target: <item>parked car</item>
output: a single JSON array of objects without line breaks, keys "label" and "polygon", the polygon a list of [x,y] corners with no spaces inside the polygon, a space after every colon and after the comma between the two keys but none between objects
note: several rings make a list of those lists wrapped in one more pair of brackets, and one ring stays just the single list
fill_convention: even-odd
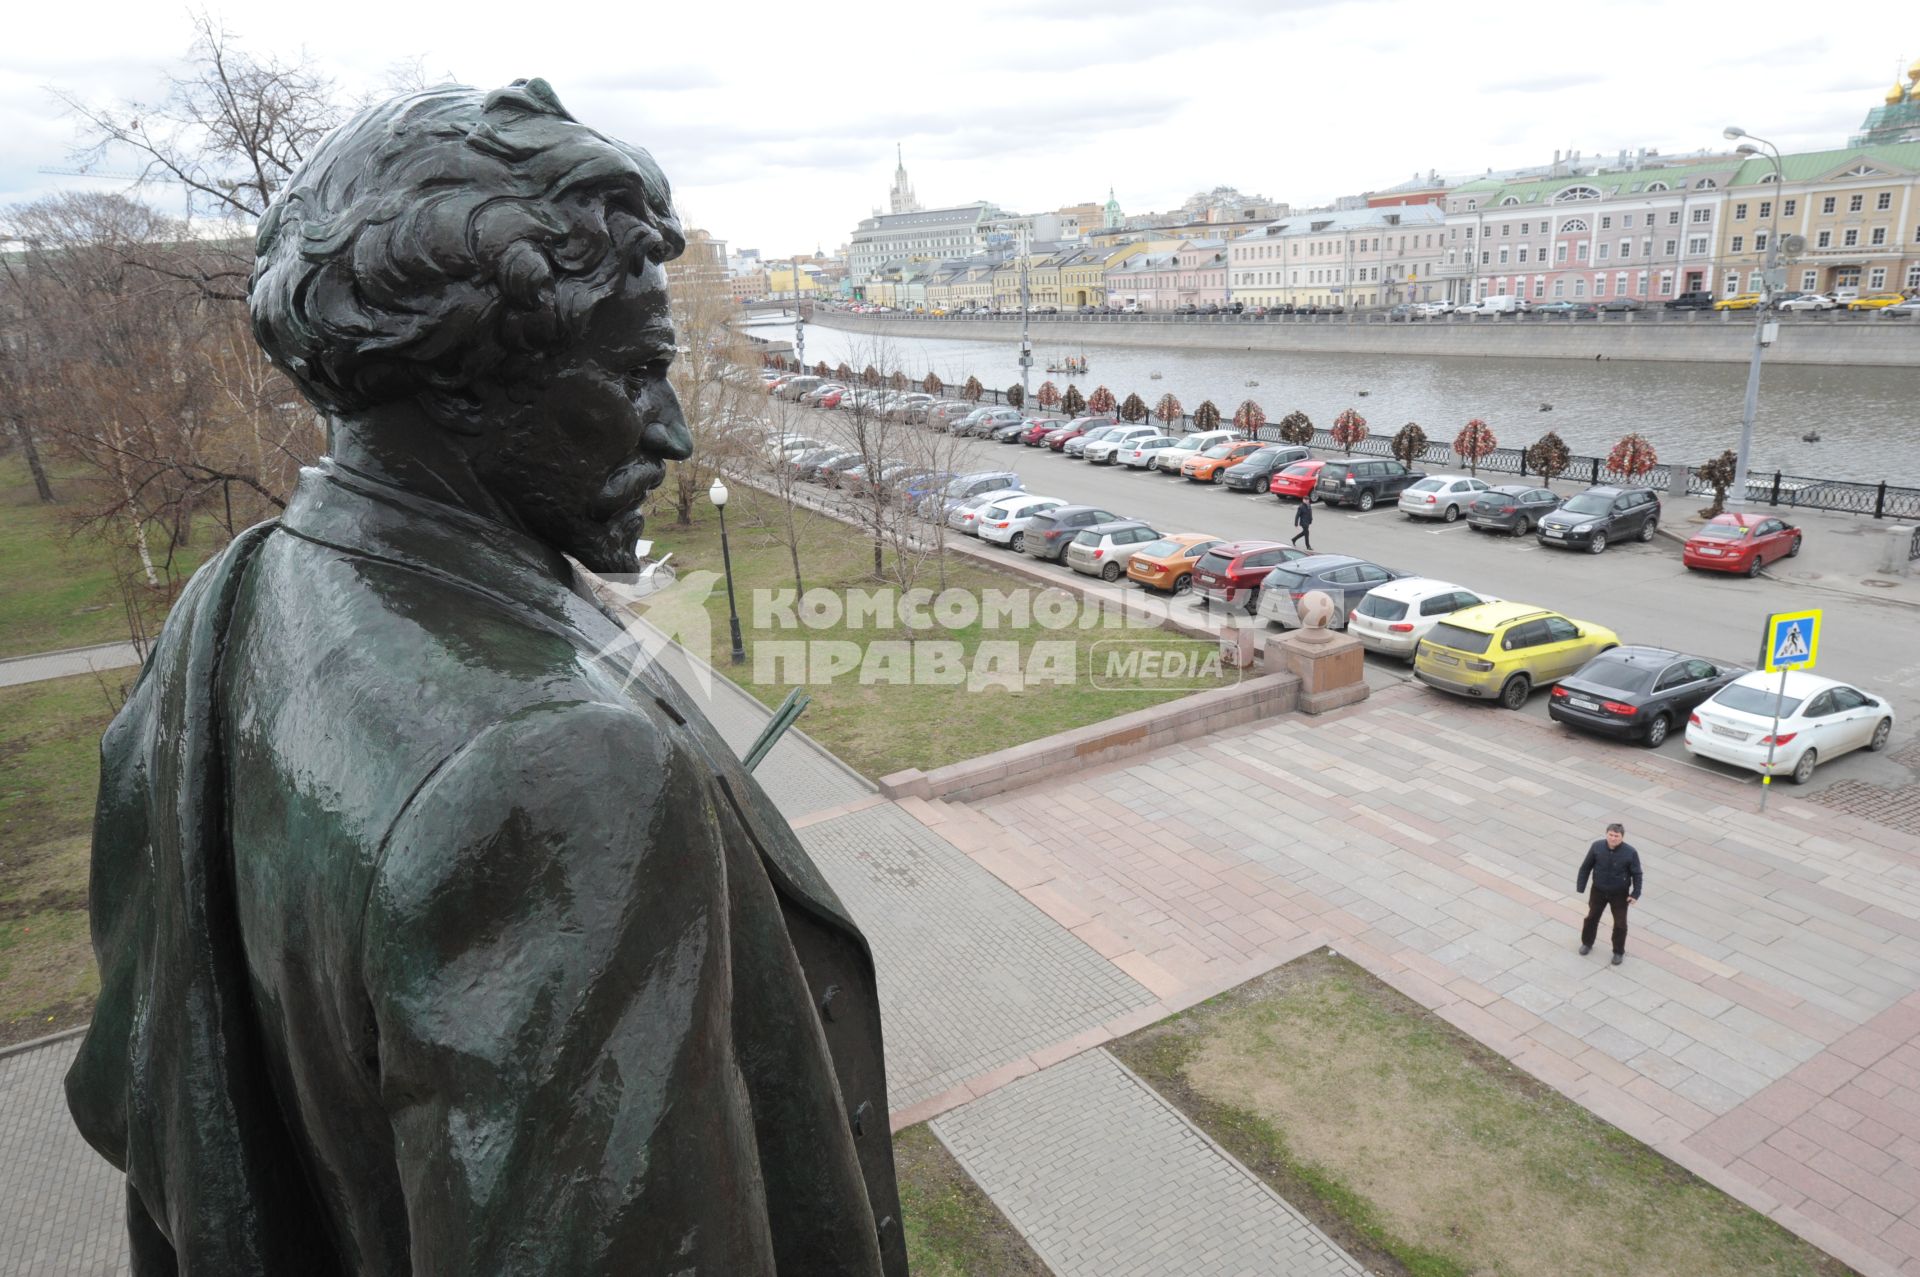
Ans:
[{"label": "parked car", "polygon": [[1096,575],[1109,582],[1118,580],[1126,571],[1126,559],[1135,549],[1158,540],[1160,534],[1147,524],[1136,520],[1121,520],[1082,528],[1068,545],[1064,560],[1071,569],[1084,575]]},{"label": "parked car", "polygon": [[1852,312],[1875,311],[1897,306],[1906,300],[1902,295],[1895,293],[1883,293],[1858,298],[1847,303],[1847,310]]},{"label": "parked car", "polygon": [[1580,669],[1554,686],[1549,702],[1549,715],[1554,721],[1616,738],[1637,740],[1651,749],[1660,747],[1675,726],[1683,726],[1696,706],[1748,671],[1746,667],[1725,664],[1663,648],[1624,645],[1596,656]]},{"label": "parked car", "polygon": [[980,516],[984,510],[1000,502],[1022,494],[1022,490],[1017,488],[1004,488],[966,497],[951,505],[946,517],[947,527],[967,535],[980,536]]},{"label": "parked car", "polygon": [[1461,305],[1455,313],[1464,314],[1489,315],[1524,314],[1534,309],[1527,299],[1514,295],[1489,296],[1477,302]]},{"label": "parked car", "polygon": [[1665,303],[1665,310],[1703,310],[1712,309],[1715,299],[1711,291],[1698,290],[1683,292]]},{"label": "parked car", "polygon": [[1413,310],[1415,314],[1423,318],[1430,318],[1452,313],[1457,309],[1453,302],[1442,301],[1426,301],[1413,304]]},{"label": "parked car", "polygon": [[1257,492],[1268,490],[1273,477],[1289,465],[1308,456],[1307,448],[1288,445],[1266,445],[1242,458],[1226,469],[1222,481],[1228,490]]},{"label": "parked car", "polygon": [[1497,601],[1493,596],[1472,591],[1448,582],[1422,577],[1404,577],[1378,585],[1366,594],[1348,616],[1347,631],[1368,650],[1411,661],[1420,641],[1444,618],[1463,609]]},{"label": "parked car", "polygon": [[1209,431],[1192,431],[1178,439],[1172,447],[1162,450],[1155,460],[1154,467],[1167,474],[1179,474],[1183,465],[1188,459],[1220,444],[1240,441],[1241,436],[1237,430],[1220,429]]},{"label": "parked car", "polygon": [[1598,310],[1606,312],[1633,312],[1643,309],[1643,303],[1637,298],[1616,296],[1596,303]]},{"label": "parked car", "polygon": [[1178,445],[1179,439],[1173,436],[1162,434],[1134,440],[1130,448],[1123,448],[1117,455],[1117,459],[1131,469],[1153,469],[1159,456],[1167,449]]},{"label": "parked car", "polygon": [[1294,629],[1302,625],[1297,603],[1306,593],[1316,590],[1327,592],[1336,608],[1329,629],[1346,629],[1350,615],[1372,590],[1407,575],[1368,561],[1345,555],[1322,554],[1302,557],[1275,568],[1261,584],[1256,614],[1261,618]]},{"label": "parked car", "polygon": [[1073,538],[1083,529],[1116,521],[1121,517],[1101,507],[1080,504],[1063,506],[1035,514],[1025,529],[1024,551],[1031,556],[1045,561],[1060,562]]},{"label": "parked car", "polygon": [[813,406],[827,410],[840,408],[849,391],[844,386],[835,386],[821,391],[811,392],[818,397],[812,400]]},{"label": "parked car", "polygon": [[987,470],[950,477],[940,488],[938,495],[943,513],[950,513],[954,507],[991,492],[1008,492],[1025,490],[1017,472],[1009,470]]},{"label": "parked car", "polygon": [[1127,576],[1133,581],[1150,590],[1160,590],[1176,595],[1186,594],[1191,589],[1194,566],[1212,549],[1225,543],[1222,538],[1200,533],[1174,533],[1135,548],[1127,558]]},{"label": "parked car", "polygon": [[1751,310],[1758,308],[1763,300],[1759,292],[1738,293],[1714,302],[1712,308],[1716,311]]},{"label": "parked car", "polygon": [[1077,437],[1068,440],[1061,450],[1063,455],[1071,459],[1084,459],[1086,449],[1092,444],[1128,431],[1141,428],[1126,426],[1108,421],[1097,421]]},{"label": "parked car", "polygon": [[1541,518],[1559,507],[1561,498],[1546,488],[1521,485],[1501,485],[1491,487],[1474,498],[1468,506],[1466,515],[1470,528],[1478,530],[1504,531],[1520,537],[1528,534]]},{"label": "parked car", "polygon": [[1034,419],[1026,431],[1017,436],[1017,441],[1025,446],[1038,447],[1043,445],[1048,435],[1060,428],[1062,423],[1054,419]]},{"label": "parked car", "polygon": [[1915,298],[1887,307],[1880,311],[1881,316],[1887,318],[1912,318],[1920,315],[1920,298]]},{"label": "parked car", "polygon": [[1083,418],[1059,424],[1044,437],[1044,444],[1050,451],[1062,452],[1068,442],[1081,437],[1087,433],[1109,423]]},{"label": "parked car", "polygon": [[1527,604],[1502,601],[1458,611],[1436,625],[1416,649],[1414,676],[1419,681],[1444,692],[1476,698],[1494,699],[1507,709],[1522,709],[1534,688],[1551,684],[1577,671],[1596,655],[1619,645],[1618,637],[1611,629]]},{"label": "parked car", "polygon": [[964,420],[978,410],[978,405],[964,400],[952,400],[934,405],[926,414],[925,422],[932,429],[947,431],[956,423]]},{"label": "parked car", "polygon": [[980,437],[988,437],[999,427],[1018,423],[1024,420],[1024,414],[1018,409],[1005,406],[996,406],[977,411],[952,428],[953,434]]},{"label": "parked car", "polygon": [[1776,516],[1732,512],[1719,515],[1694,532],[1683,545],[1682,562],[1687,568],[1741,573],[1756,577],[1767,563],[1799,554],[1803,532]]},{"label": "parked car", "polygon": [[1180,473],[1191,482],[1223,483],[1227,472],[1233,465],[1261,450],[1261,445],[1256,442],[1243,440],[1217,444],[1186,460],[1181,464]]},{"label": "parked car", "polygon": [[1322,459],[1307,459],[1288,464],[1269,480],[1269,490],[1280,502],[1291,498],[1302,501],[1312,500],[1319,476],[1328,463]]},{"label": "parked car", "polygon": [[1595,313],[1593,303],[1560,299],[1535,305],[1532,309],[1533,313],[1548,316],[1560,316],[1572,318]]},{"label": "parked car", "polygon": [[814,481],[835,488],[841,487],[848,473],[860,467],[863,463],[863,454],[855,451],[841,453],[831,460],[822,463],[815,472]]},{"label": "parked car", "polygon": [[1051,511],[1067,504],[1064,500],[1045,496],[1021,495],[999,500],[981,510],[977,523],[978,534],[982,540],[1005,546],[1017,552],[1023,551],[1025,530],[1034,516]]},{"label": "parked car", "polygon": [[1398,509],[1409,518],[1440,519],[1448,523],[1456,522],[1475,497],[1488,490],[1489,484],[1474,477],[1444,474],[1427,476],[1407,487],[1398,498]]},{"label": "parked car", "polygon": [[1412,470],[1397,460],[1336,460],[1324,466],[1318,474],[1312,497],[1325,505],[1354,505],[1361,511],[1371,510],[1380,499],[1397,499],[1400,493],[1426,476],[1424,471]]},{"label": "parked car", "polygon": [[821,464],[840,455],[840,449],[829,447],[807,449],[797,454],[786,454],[785,458],[779,463],[786,474],[795,478],[803,478],[811,476]]},{"label": "parked car", "polygon": [[1215,545],[1195,563],[1192,587],[1204,603],[1241,608],[1251,614],[1258,606],[1260,586],[1272,570],[1284,563],[1308,557],[1303,552],[1276,541],[1264,540],[1242,540]]},{"label": "parked car", "polygon": [[1105,465],[1113,464],[1122,450],[1129,450],[1141,440],[1159,435],[1157,427],[1141,425],[1122,425],[1108,429],[1104,437],[1085,446],[1083,456],[1090,464]]},{"label": "parked car", "polygon": [[1840,304],[1835,298],[1829,295],[1816,293],[1804,293],[1778,303],[1778,310],[1798,312],[1804,311],[1817,312],[1837,309]]},{"label": "parked car", "polygon": [[1688,720],[1684,741],[1690,753],[1767,775],[1787,774],[1797,785],[1810,780],[1817,765],[1861,747],[1878,752],[1886,747],[1896,719],[1891,704],[1850,685],[1804,672],[1789,672],[1784,676],[1757,671],[1735,679],[1698,706]]},{"label": "parked car", "polygon": [[[1011,444],[1017,443],[1024,434],[1044,419],[1028,417],[1022,417],[1017,420],[1000,424],[994,429],[989,437],[995,442]],[[1048,425],[1054,424],[1049,420]]]},{"label": "parked car", "polygon": [[794,435],[780,436],[772,441],[771,447],[776,454],[788,458],[809,451],[828,446],[825,442],[808,436]]},{"label": "parked car", "polygon": [[1539,521],[1537,539],[1540,545],[1585,549],[1594,554],[1603,553],[1610,543],[1633,538],[1649,543],[1656,535],[1662,507],[1657,494],[1648,489],[1598,486],[1574,496]]},{"label": "parked car", "polygon": [[807,375],[793,377],[780,384],[776,394],[783,399],[797,402],[804,394],[822,384],[823,379],[816,376]]}]

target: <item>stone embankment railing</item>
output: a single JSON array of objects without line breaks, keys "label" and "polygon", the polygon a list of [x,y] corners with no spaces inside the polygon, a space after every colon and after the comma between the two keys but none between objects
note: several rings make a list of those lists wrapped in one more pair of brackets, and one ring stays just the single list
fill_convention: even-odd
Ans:
[{"label": "stone embankment railing", "polygon": [[[1920,519],[1920,487],[1854,481],[1774,472],[1749,475],[1747,502],[1785,509],[1804,509],[1863,515],[1875,518]],[[1604,457],[1571,454],[1565,469],[1546,477],[1530,464],[1526,448],[1497,448],[1471,466],[1458,458],[1444,441],[1430,440],[1415,463],[1449,469],[1487,470],[1490,474],[1651,487],[1675,497],[1711,496],[1713,490],[1696,465],[1658,464],[1640,474],[1623,474],[1610,469]],[[1384,433],[1371,434],[1348,450],[1334,441],[1329,430],[1316,427],[1310,446],[1333,454],[1391,457],[1392,437]],[[1255,433],[1262,442],[1283,443],[1278,425],[1270,421]],[[1184,413],[1166,426],[1171,434],[1193,429],[1191,414]],[[1000,389],[983,387],[980,403],[1003,404],[1006,395]],[[789,356],[771,353],[765,357],[774,367],[797,368]],[[924,379],[924,375],[906,378],[916,388]]]}]

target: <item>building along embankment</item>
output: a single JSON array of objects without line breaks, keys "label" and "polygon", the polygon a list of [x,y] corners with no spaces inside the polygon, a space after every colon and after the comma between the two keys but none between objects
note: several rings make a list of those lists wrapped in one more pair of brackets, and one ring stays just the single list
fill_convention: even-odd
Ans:
[{"label": "building along embankment", "polygon": [[[1239,317],[1105,320],[1055,316],[1035,319],[1030,327],[1036,342],[1148,348],[1270,352],[1383,354],[1441,358],[1481,357],[1745,364],[1752,352],[1753,318],[1744,312],[1693,312],[1651,319],[1613,314],[1598,320],[1451,316],[1411,323],[1369,322],[1360,316],[1248,321]],[[1849,366],[1920,367],[1920,320],[1809,316],[1783,319],[1779,339],[1766,350],[1768,363]],[[811,323],[869,335],[1017,343],[1022,328],[1019,320],[944,319],[859,314],[816,308]]]}]

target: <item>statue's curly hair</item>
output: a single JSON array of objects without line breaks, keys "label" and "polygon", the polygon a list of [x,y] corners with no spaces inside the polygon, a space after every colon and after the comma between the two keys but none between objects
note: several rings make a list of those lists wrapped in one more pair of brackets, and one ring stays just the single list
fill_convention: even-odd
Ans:
[{"label": "statue's curly hair", "polygon": [[665,178],[649,154],[576,123],[544,81],[532,78],[489,93],[454,85],[400,97],[361,112],[327,138],[276,197],[259,227],[249,301],[255,335],[266,352],[320,408],[349,413],[414,396],[447,425],[458,426],[477,388],[543,377],[546,361],[576,342],[594,305],[616,290],[624,276],[680,255],[686,245]]}]

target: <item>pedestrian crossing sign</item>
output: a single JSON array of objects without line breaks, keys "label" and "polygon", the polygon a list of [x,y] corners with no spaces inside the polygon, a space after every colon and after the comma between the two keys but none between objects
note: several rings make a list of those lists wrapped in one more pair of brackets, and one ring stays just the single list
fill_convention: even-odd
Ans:
[{"label": "pedestrian crossing sign", "polygon": [[1820,608],[1803,611],[1773,614],[1768,617],[1762,651],[1762,668],[1769,672],[1812,669],[1817,656],[1821,615]]}]

